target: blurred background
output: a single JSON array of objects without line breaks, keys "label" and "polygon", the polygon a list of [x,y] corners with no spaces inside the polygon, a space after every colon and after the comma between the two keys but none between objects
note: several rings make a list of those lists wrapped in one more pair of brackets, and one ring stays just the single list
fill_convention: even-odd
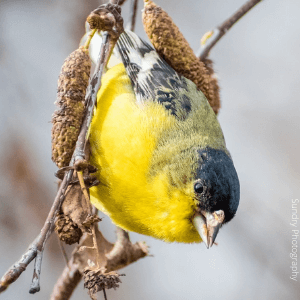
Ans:
[{"label": "blurred background", "polygon": [[[273,0],[260,3],[237,23],[211,52],[210,58],[214,60],[215,69],[220,79],[222,108],[218,117],[239,175],[241,186],[241,200],[239,210],[235,219],[222,229],[217,239],[219,245],[207,250],[203,244],[167,244],[149,237],[131,233],[132,241],[143,240],[147,242],[154,257],[147,257],[124,269],[121,287],[116,291],[107,290],[108,300],[215,299],[297,299],[300,295],[300,283],[290,279],[291,272],[292,228],[290,224],[292,213],[292,199],[300,198],[299,171],[300,133],[299,129],[300,95],[299,73],[300,67],[300,24],[299,20],[300,2],[296,0]],[[55,166],[51,159],[51,115],[55,108],[57,78],[64,59],[77,47],[84,30],[85,17],[101,3],[95,0],[52,1],[22,0],[1,0],[0,5],[0,203],[0,276],[18,259],[39,232],[50,208],[56,192]],[[220,0],[200,1],[158,0],[155,2],[167,11],[181,30],[196,52],[199,47],[202,35],[221,23],[241,6],[246,0]],[[47,244],[44,256],[41,280],[41,292],[32,296],[28,292],[32,277],[33,263],[7,291],[0,295],[0,299],[48,299],[55,283],[65,264],[55,234]],[[99,226],[109,241],[114,242],[114,227],[106,216]],[[77,288],[72,299],[89,299],[82,282]],[[141,21],[142,1],[140,1],[136,32],[147,40]],[[130,6],[127,2],[123,7],[124,20],[128,20]],[[104,299],[101,293],[97,299]]]}]

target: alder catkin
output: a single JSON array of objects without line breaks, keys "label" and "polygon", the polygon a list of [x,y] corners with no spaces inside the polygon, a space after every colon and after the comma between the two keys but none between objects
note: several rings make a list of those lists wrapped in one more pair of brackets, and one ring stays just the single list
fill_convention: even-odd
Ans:
[{"label": "alder catkin", "polygon": [[72,156],[77,139],[82,121],[84,112],[84,104],[86,89],[88,85],[91,66],[91,62],[89,57],[88,50],[83,47],[81,47],[69,55],[64,62],[58,81],[57,98],[56,103],[60,109],[54,112],[52,116],[52,124],[53,122],[51,137],[52,135],[52,159],[59,168],[69,165],[70,160]]},{"label": "alder catkin", "polygon": [[204,63],[197,58],[190,46],[171,18],[165,11],[150,0],[144,0],[143,22],[145,30],[151,42],[156,50],[167,62],[175,71],[194,82],[199,90],[203,92],[214,111],[217,115],[220,107],[219,87],[213,72],[210,72],[206,67]]},{"label": "alder catkin", "polygon": [[58,235],[59,239],[67,244],[71,245],[75,243],[79,243],[79,241],[82,235],[82,232],[80,228],[73,222],[71,218],[61,213],[57,217],[55,224],[55,231]]}]

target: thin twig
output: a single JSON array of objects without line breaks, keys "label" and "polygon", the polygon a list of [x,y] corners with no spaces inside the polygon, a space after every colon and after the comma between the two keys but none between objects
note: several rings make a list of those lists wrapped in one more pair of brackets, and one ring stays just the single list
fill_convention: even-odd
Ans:
[{"label": "thin twig", "polygon": [[40,277],[42,260],[43,252],[38,250],[37,253],[35,260],[34,271],[34,273],[31,286],[29,292],[29,293],[33,294],[39,291],[40,291]]},{"label": "thin twig", "polygon": [[133,31],[135,30],[136,19],[137,13],[138,4],[138,0],[131,0],[130,18],[130,30]]},{"label": "thin twig", "polygon": [[[41,232],[31,245],[29,247],[25,254],[22,255],[21,259],[14,264],[3,276],[0,281],[0,292],[4,291],[11,283],[18,279],[22,272],[26,270],[26,268],[29,264],[37,255],[38,251],[43,252],[44,246],[48,238],[51,234],[53,230],[53,226],[55,216],[61,205],[64,198],[64,195],[67,188],[67,183],[72,179],[73,170],[70,170],[64,178],[60,186],[57,194],[47,218],[41,231]],[[41,252],[40,257],[40,260],[42,256]],[[36,273],[39,270],[35,270]],[[35,265],[38,266],[38,264]]]},{"label": "thin twig", "polygon": [[56,197],[50,211],[45,223],[41,231],[40,237],[38,238],[36,258],[32,282],[29,292],[33,294],[40,290],[39,282],[40,284],[40,277],[42,262],[43,253],[45,245],[49,237],[52,233],[54,229],[54,221],[55,217],[58,212],[65,197],[65,194],[73,175],[73,170],[70,170],[64,177],[59,189]]},{"label": "thin twig", "polygon": [[[208,57],[210,51],[216,44],[227,32],[235,23],[249,11],[257,4],[263,0],[250,0],[247,2],[237,11],[228,19],[220,25],[210,32],[206,33],[202,39],[204,39],[205,46],[201,49],[199,57],[201,61]],[[209,42],[205,43],[207,39],[208,41]]]},{"label": "thin twig", "polygon": [[[77,175],[80,183],[81,189],[84,195],[84,197],[86,201],[86,205],[88,209],[88,214],[91,215],[92,215],[92,206],[89,197],[88,191],[85,185],[82,171],[77,171]],[[95,226],[97,226],[97,222],[96,224],[92,224],[91,227],[93,239],[93,248],[95,249],[97,258],[97,265],[98,267],[99,259],[99,254],[97,241],[96,237]]]},{"label": "thin twig", "polygon": [[37,251],[37,247],[36,245],[37,241],[35,240],[28,248],[28,249],[22,256],[19,261],[18,261],[5,273],[1,279],[0,284],[0,292],[2,292],[6,290],[8,286],[12,283],[20,276],[22,272],[26,270],[26,268],[32,260],[36,257]]},{"label": "thin twig", "polygon": [[104,299],[107,300],[107,296],[106,293],[105,288],[103,288]]},{"label": "thin twig", "polygon": [[65,250],[63,243],[59,238],[58,235],[57,237],[61,251],[63,255],[64,259],[66,263],[67,266],[69,262],[68,256]]},{"label": "thin twig", "polygon": [[86,104],[86,112],[84,118],[78,138],[74,152],[73,157],[74,155],[75,162],[79,160],[85,160],[85,146],[86,148],[88,130],[90,125],[93,114],[93,110],[96,102],[97,97],[97,93],[101,85],[101,78],[105,67],[113,47],[113,43],[111,43],[111,39],[108,32],[104,32],[103,37],[102,43],[96,67],[95,72],[90,82],[86,96],[85,102]]}]

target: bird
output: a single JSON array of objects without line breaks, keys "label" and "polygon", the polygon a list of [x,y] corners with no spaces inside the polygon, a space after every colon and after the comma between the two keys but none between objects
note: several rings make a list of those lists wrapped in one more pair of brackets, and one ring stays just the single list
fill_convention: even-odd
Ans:
[{"label": "bird", "polygon": [[[97,102],[89,132],[89,140],[91,152],[90,161],[98,170],[96,174],[100,184],[89,189],[92,204],[101,211],[108,215],[115,224],[125,230],[147,235],[166,242],[195,243],[203,242],[208,249],[214,244],[220,228],[233,219],[237,211],[240,197],[240,186],[238,176],[231,156],[226,146],[223,132],[216,116],[203,93],[197,89],[195,84],[172,69],[163,58],[159,56],[153,47],[129,30],[125,30],[119,37],[97,95]],[[99,45],[95,39],[93,47],[99,49]]]}]

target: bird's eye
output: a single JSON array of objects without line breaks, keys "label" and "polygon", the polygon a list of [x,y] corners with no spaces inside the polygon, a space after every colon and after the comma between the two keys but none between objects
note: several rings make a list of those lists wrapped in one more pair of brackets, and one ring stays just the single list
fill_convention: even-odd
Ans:
[{"label": "bird's eye", "polygon": [[194,188],[195,192],[201,194],[202,193],[204,188],[203,187],[202,183],[197,182],[196,184],[195,182]]}]

